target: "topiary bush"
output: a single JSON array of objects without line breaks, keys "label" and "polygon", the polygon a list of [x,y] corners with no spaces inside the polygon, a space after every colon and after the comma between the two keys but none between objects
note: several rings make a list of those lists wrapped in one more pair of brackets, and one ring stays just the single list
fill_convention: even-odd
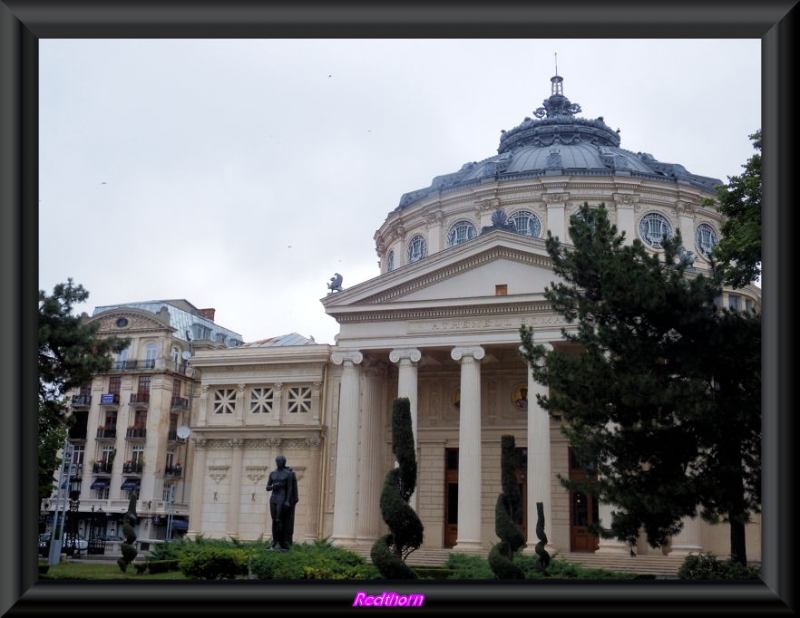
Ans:
[{"label": "topiary bush", "polygon": [[760,568],[756,566],[745,566],[730,558],[726,560],[720,560],[712,552],[702,554],[691,554],[685,558],[677,573],[678,579],[693,579],[697,580],[720,579],[733,579],[737,580],[752,579],[760,579]]},{"label": "topiary bush", "polygon": [[124,519],[123,530],[124,541],[120,547],[122,555],[117,561],[117,563],[123,573],[126,573],[128,565],[133,562],[139,552],[134,545],[137,537],[132,524],[136,524],[138,517],[136,513],[136,501],[138,498],[138,492],[133,492],[130,497],[128,510],[125,515]]},{"label": "topiary bush", "polygon": [[397,398],[393,401],[392,418],[392,447],[398,466],[390,470],[386,475],[380,498],[381,515],[391,531],[377,540],[371,550],[371,560],[380,572],[381,576],[387,579],[418,579],[417,574],[404,563],[409,554],[421,546],[423,539],[423,526],[418,516],[408,503],[416,487],[417,469],[413,431],[410,412],[410,400],[406,398]]},{"label": "topiary bush", "polygon": [[520,519],[521,509],[521,494],[516,476],[516,454],[514,436],[504,434],[501,438],[501,485],[503,490],[497,499],[495,509],[495,532],[501,540],[490,551],[488,558],[489,566],[498,579],[524,579],[524,573],[513,561],[515,552],[524,545],[524,536],[516,522]]}]

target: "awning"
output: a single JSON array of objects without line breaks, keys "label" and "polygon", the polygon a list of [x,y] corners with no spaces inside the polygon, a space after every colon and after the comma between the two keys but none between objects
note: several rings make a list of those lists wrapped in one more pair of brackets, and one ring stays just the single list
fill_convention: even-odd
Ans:
[{"label": "awning", "polygon": [[121,490],[131,490],[138,489],[140,484],[138,480],[125,480],[121,486]]},{"label": "awning", "polygon": [[188,522],[183,520],[173,520],[172,523],[172,527],[173,529],[182,530],[188,530]]},{"label": "awning", "polygon": [[107,479],[98,479],[93,482],[90,488],[94,490],[99,489],[104,489],[108,486],[109,482]]}]

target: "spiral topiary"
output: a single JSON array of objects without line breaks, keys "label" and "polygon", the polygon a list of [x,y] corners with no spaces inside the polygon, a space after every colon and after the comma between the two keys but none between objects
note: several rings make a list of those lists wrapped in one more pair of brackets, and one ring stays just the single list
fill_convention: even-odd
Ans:
[{"label": "spiral topiary", "polygon": [[513,563],[513,555],[524,543],[524,536],[516,522],[520,519],[521,507],[521,494],[516,476],[516,454],[514,436],[504,435],[501,439],[501,484],[503,491],[498,497],[495,508],[495,533],[502,540],[489,551],[488,562],[490,567],[498,579],[524,579],[524,573],[520,567]]},{"label": "spiral topiary", "polygon": [[136,501],[138,498],[138,493],[134,492],[131,496],[128,509],[124,517],[123,534],[125,540],[121,545],[122,556],[118,558],[117,563],[123,573],[125,573],[129,564],[134,561],[138,553],[134,544],[137,537],[133,525],[137,522],[138,518],[136,511]]},{"label": "spiral topiary", "polygon": [[410,413],[410,400],[406,398],[398,398],[393,401],[392,420],[392,448],[398,465],[386,474],[380,498],[381,513],[390,530],[389,534],[380,537],[374,544],[371,550],[371,560],[384,579],[418,579],[417,574],[404,563],[410,553],[419,548],[423,540],[423,526],[415,511],[409,506],[408,502],[416,487],[417,468],[414,439]]},{"label": "spiral topiary", "polygon": [[537,569],[541,571],[546,571],[550,562],[550,554],[545,550],[545,546],[548,540],[544,530],[545,522],[544,510],[542,502],[536,502],[537,512],[537,518],[536,533],[539,540],[535,548],[535,552],[539,558],[537,565]]}]

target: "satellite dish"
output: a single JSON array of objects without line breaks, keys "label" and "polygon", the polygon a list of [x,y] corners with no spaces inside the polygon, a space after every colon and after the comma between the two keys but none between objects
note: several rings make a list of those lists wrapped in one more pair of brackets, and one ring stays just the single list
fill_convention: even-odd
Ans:
[{"label": "satellite dish", "polygon": [[189,427],[187,426],[180,426],[177,430],[177,436],[182,439],[186,438],[190,435],[191,431]]},{"label": "satellite dish", "polygon": [[191,356],[192,355],[190,351],[187,350],[187,351],[182,352],[181,356],[184,360],[188,360]]}]

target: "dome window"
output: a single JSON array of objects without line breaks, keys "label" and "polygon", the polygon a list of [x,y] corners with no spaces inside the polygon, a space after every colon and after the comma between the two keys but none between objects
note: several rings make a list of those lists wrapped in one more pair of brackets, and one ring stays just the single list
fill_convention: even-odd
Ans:
[{"label": "dome window", "polygon": [[468,221],[462,220],[453,225],[447,236],[447,247],[451,247],[462,243],[477,237],[477,232],[475,226]]},{"label": "dome window", "polygon": [[509,217],[508,221],[514,225],[518,234],[529,236],[537,238],[541,235],[541,223],[536,215],[528,211],[518,211]]},{"label": "dome window", "polygon": [[394,252],[393,250],[388,253],[387,257],[386,270],[388,272],[393,270],[394,268]]},{"label": "dome window", "polygon": [[708,258],[713,248],[718,243],[718,237],[716,231],[708,224],[704,223],[699,225],[696,230],[695,241],[699,251],[704,257]]},{"label": "dome window", "polygon": [[420,260],[427,255],[427,246],[424,237],[420,235],[415,235],[408,244],[407,261],[409,264]]},{"label": "dome window", "polygon": [[671,224],[664,216],[658,213],[650,213],[641,218],[638,228],[640,236],[644,243],[650,247],[657,249],[661,249],[664,238],[672,238],[673,233]]}]

